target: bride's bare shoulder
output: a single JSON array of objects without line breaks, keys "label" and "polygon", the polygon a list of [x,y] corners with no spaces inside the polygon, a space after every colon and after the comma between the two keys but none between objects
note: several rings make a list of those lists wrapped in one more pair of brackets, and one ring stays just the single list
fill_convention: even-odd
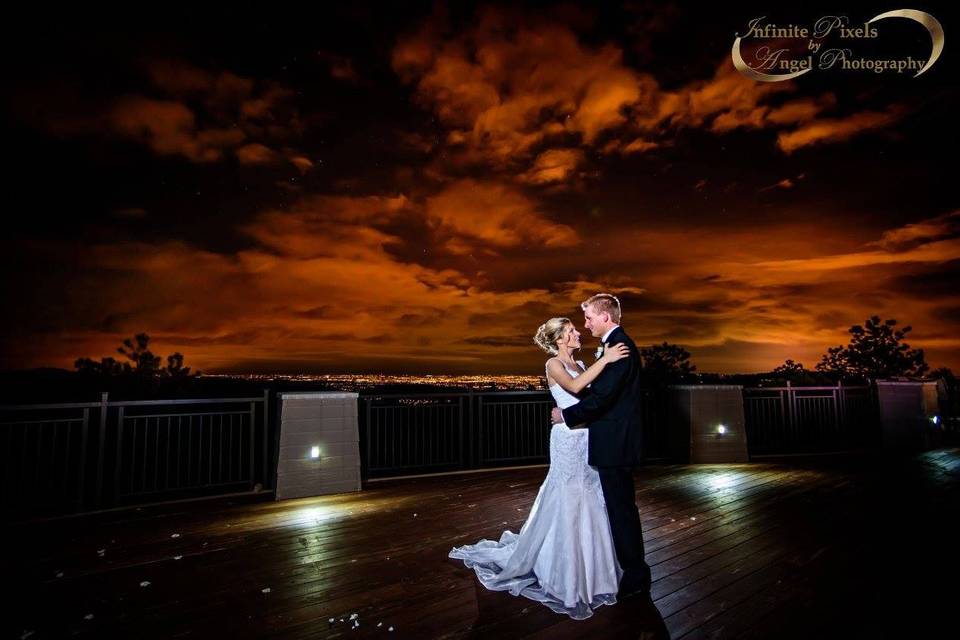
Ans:
[{"label": "bride's bare shoulder", "polygon": [[547,379],[549,385],[556,381],[550,373],[557,371],[558,367],[562,367],[557,357],[550,357],[545,363],[545,372]]}]

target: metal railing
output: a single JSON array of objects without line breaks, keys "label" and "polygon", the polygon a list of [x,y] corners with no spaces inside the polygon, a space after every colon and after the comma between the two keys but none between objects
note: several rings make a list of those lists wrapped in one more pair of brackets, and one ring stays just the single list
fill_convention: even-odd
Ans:
[{"label": "metal railing", "polygon": [[[549,463],[550,412],[556,403],[547,391],[498,391],[484,392],[368,395],[360,397],[361,449],[364,478],[498,467]],[[673,414],[672,406],[661,393],[647,392],[642,403],[643,418],[649,427],[645,430],[645,449],[648,459],[667,458],[677,453],[676,430],[671,428]]]},{"label": "metal railing", "polygon": [[361,450],[366,452],[363,459],[364,469],[387,474],[413,468],[418,470],[443,469],[463,466],[465,458],[465,440],[463,424],[467,396],[460,394],[428,394],[420,395],[390,394],[386,395],[361,397],[363,424],[360,429],[362,439]]},{"label": "metal railing", "polygon": [[[270,412],[269,390],[260,397],[110,402],[104,393],[101,402],[0,406],[0,438],[5,518],[90,511],[111,507],[272,488],[274,484],[277,419]],[[466,392],[454,393],[370,394],[359,397],[360,439],[363,477],[371,478],[547,463],[549,458],[550,411],[555,402],[547,391]],[[879,436],[876,396],[871,386],[743,388],[743,399],[750,455],[852,450],[877,444]],[[679,414],[669,389],[646,389],[641,402],[645,458],[649,461],[666,459],[682,461],[689,453],[689,430],[678,421]]]},{"label": "metal railing", "polygon": [[742,389],[748,444],[751,455],[794,453],[810,453],[859,449],[876,445],[880,436],[875,390],[870,386],[831,386],[797,387],[789,386],[783,387],[759,387]]},{"label": "metal railing", "polygon": [[4,445],[0,458],[4,488],[2,500],[6,519],[91,511],[118,506],[234,492],[252,491],[272,485],[271,454],[272,445],[268,417],[269,391],[258,397],[123,401],[110,401],[104,392],[100,402],[0,406],[0,436]]}]

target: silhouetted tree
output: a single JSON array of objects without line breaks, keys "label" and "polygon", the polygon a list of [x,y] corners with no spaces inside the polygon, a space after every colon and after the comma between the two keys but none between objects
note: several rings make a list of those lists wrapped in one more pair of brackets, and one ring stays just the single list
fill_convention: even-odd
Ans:
[{"label": "silhouetted tree", "polygon": [[835,381],[825,374],[805,369],[802,363],[787,359],[785,362],[774,369],[768,375],[773,378],[799,385],[813,386],[823,384],[831,384]]},{"label": "silhouetted tree", "polygon": [[184,356],[177,351],[167,357],[167,364],[165,368],[161,370],[161,375],[168,378],[179,379],[189,378],[191,367],[183,367]]},{"label": "silhouetted tree", "polygon": [[697,368],[689,362],[691,354],[679,345],[664,342],[661,344],[642,347],[640,351],[644,364],[644,372],[649,382],[662,383],[679,382],[689,378]]},{"label": "silhouetted tree", "polygon": [[948,387],[956,387],[957,381],[956,376],[949,367],[939,367],[933,370],[928,376],[933,380],[942,379]]},{"label": "silhouetted tree", "polygon": [[791,359],[787,359],[783,364],[775,368],[771,373],[772,373],[785,378],[789,378],[799,376],[805,373],[806,371],[801,363],[795,362]]},{"label": "silhouetted tree", "polygon": [[124,371],[124,365],[111,357],[102,358],[100,362],[85,357],[75,360],[75,367],[80,374],[92,374],[110,376],[120,376]]},{"label": "silhouetted tree", "polygon": [[901,329],[895,329],[897,321],[893,319],[882,321],[878,315],[872,315],[863,326],[854,324],[848,331],[852,336],[847,346],[830,347],[815,368],[819,371],[841,377],[859,377],[871,380],[894,377],[921,377],[929,368],[924,358],[923,349],[913,349],[903,341],[912,327],[908,325]]},{"label": "silhouetted tree", "polygon": [[[147,377],[153,377],[159,373],[161,356],[154,356],[148,348],[149,336],[145,333],[138,333],[133,340],[128,338],[123,340],[123,345],[117,349],[118,353],[125,355],[130,362],[125,364],[138,374]],[[125,372],[130,371],[125,366]]]},{"label": "silhouetted tree", "polygon": [[120,362],[111,357],[103,357],[99,363],[87,357],[76,359],[75,367],[79,373],[111,377],[132,376],[143,378],[160,378],[178,380],[183,380],[199,376],[202,372],[198,370],[195,374],[190,374],[190,367],[183,367],[184,356],[178,352],[168,356],[165,368],[160,366],[162,358],[153,354],[148,347],[150,339],[147,333],[138,333],[131,339],[124,339],[122,346],[116,350],[127,357],[127,362]]}]

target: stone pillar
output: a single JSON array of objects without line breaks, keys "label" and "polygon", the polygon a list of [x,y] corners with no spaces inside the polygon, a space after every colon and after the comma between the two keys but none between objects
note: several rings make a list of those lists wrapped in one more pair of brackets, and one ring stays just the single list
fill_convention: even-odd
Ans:
[{"label": "stone pillar", "polygon": [[742,389],[742,385],[672,385],[680,427],[688,427],[690,436],[690,463],[732,463],[749,461],[747,446]]},{"label": "stone pillar", "polygon": [[278,455],[276,500],[361,490],[358,413],[358,393],[301,392],[279,393],[280,411],[280,435]]},{"label": "stone pillar", "polygon": [[931,428],[933,424],[931,419],[939,414],[936,392],[936,383],[925,383],[918,381],[877,381],[877,386],[883,442],[884,448],[897,449],[922,449],[931,446]]},{"label": "stone pillar", "polygon": [[945,446],[945,434],[943,420],[943,414],[946,403],[941,404],[941,399],[945,397],[946,393],[945,385],[942,380],[923,382],[923,398],[924,414],[927,419],[925,427],[925,448],[930,449]]}]

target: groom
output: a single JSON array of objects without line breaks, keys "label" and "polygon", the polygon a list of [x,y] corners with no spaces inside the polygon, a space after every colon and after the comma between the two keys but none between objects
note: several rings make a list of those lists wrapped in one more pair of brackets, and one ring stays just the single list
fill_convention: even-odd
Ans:
[{"label": "groom", "polygon": [[638,593],[649,594],[651,582],[651,571],[645,560],[641,522],[635,500],[635,489],[632,469],[641,462],[642,439],[640,409],[640,377],[641,361],[636,345],[619,325],[621,311],[618,298],[601,292],[582,303],[586,328],[595,337],[600,337],[603,347],[623,343],[629,348],[630,356],[607,365],[592,383],[591,392],[578,403],[563,410],[554,407],[552,414],[553,423],[564,422],[571,426],[585,423],[589,426],[588,464],[597,468],[609,517],[616,554],[624,572],[620,582],[618,596],[623,597]]}]

